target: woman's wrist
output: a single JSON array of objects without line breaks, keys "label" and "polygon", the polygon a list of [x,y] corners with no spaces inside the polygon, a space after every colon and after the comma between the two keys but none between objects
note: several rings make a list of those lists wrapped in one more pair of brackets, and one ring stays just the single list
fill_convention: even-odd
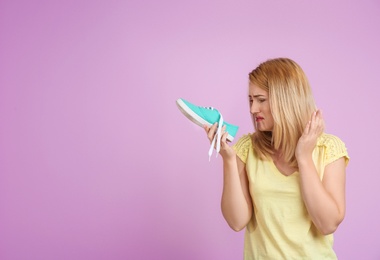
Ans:
[{"label": "woman's wrist", "polygon": [[221,155],[225,164],[234,163],[236,163],[236,153],[228,153],[230,154],[225,154]]},{"label": "woman's wrist", "polygon": [[297,163],[299,168],[305,167],[311,164],[313,164],[312,156],[311,155],[309,156],[301,156],[297,157]]}]

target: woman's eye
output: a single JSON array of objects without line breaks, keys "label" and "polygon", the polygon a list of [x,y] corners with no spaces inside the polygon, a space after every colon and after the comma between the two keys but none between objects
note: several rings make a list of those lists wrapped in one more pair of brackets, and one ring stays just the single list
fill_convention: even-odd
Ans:
[{"label": "woman's eye", "polygon": [[266,101],[265,99],[259,99],[259,102],[262,103]]}]

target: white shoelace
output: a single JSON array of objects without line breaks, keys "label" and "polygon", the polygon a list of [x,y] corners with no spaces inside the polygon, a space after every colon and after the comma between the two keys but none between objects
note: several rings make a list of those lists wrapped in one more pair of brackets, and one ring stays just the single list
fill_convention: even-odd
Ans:
[{"label": "white shoelace", "polygon": [[[220,117],[218,124],[218,127],[215,135],[210,146],[209,153],[208,151],[209,159],[210,162],[211,158],[215,145],[215,141],[216,143],[216,158],[220,152],[221,140],[222,133],[221,133],[223,125],[223,118],[221,113],[219,111]],[[209,109],[214,110],[214,108],[212,107],[206,107]]]}]

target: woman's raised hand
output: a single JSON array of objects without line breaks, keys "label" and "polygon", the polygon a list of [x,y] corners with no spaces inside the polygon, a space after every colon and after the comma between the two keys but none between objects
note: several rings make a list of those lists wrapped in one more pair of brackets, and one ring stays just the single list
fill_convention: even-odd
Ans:
[{"label": "woman's raised hand", "polygon": [[[225,159],[231,158],[235,158],[236,154],[235,150],[231,147],[230,147],[228,143],[229,141],[227,140],[228,132],[224,131],[226,130],[226,126],[224,125],[222,129],[221,138],[220,155]],[[214,123],[214,124],[209,127],[210,126],[204,125],[203,127],[207,133],[207,137],[209,140],[211,144],[216,134],[218,123]]]},{"label": "woman's raised hand", "polygon": [[312,115],[310,120],[307,124],[304,130],[302,135],[298,141],[295,153],[297,160],[300,160],[305,157],[310,156],[311,156],[314,149],[316,145],[318,137],[323,133],[324,129],[324,121],[321,110],[316,110]]}]

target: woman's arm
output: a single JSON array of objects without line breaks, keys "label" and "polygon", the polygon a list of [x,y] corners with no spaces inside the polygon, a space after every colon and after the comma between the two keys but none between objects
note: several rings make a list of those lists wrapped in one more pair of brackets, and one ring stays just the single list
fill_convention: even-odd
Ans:
[{"label": "woman's arm", "polygon": [[299,168],[301,183],[301,190],[304,202],[314,224],[322,234],[326,235],[334,232],[343,220],[345,215],[345,161],[343,157],[333,162],[326,166],[323,180],[321,181],[318,175],[317,171],[311,158],[307,160],[299,162]]},{"label": "woman's arm", "polygon": [[222,196],[221,205],[223,215],[229,225],[233,230],[238,231],[242,230],[246,226],[250,220],[252,215],[252,203],[249,191],[248,181],[244,163],[236,156],[233,158],[223,158],[223,165],[224,179]]},{"label": "woman's arm", "polygon": [[312,116],[311,120],[307,125],[302,136],[298,142],[296,150],[296,156],[300,174],[301,190],[304,202],[311,218],[314,224],[320,232],[326,235],[334,232],[345,217],[345,159],[341,158],[329,164],[325,167],[323,180],[320,179],[312,158],[312,153],[318,138],[323,131],[324,125],[321,112],[317,110]]},{"label": "woman's arm", "polygon": [[[236,154],[233,148],[228,145],[226,140],[228,133],[226,132],[222,136],[220,154],[223,159],[223,188],[221,202],[221,207],[223,215],[228,224],[233,230],[238,231],[242,230],[247,225],[251,218],[252,214],[252,201],[249,192],[249,188],[247,174],[245,169],[245,165]],[[204,126],[208,137],[211,143],[214,137],[217,125],[215,124],[211,127]],[[224,127],[222,131],[225,131]]]}]

